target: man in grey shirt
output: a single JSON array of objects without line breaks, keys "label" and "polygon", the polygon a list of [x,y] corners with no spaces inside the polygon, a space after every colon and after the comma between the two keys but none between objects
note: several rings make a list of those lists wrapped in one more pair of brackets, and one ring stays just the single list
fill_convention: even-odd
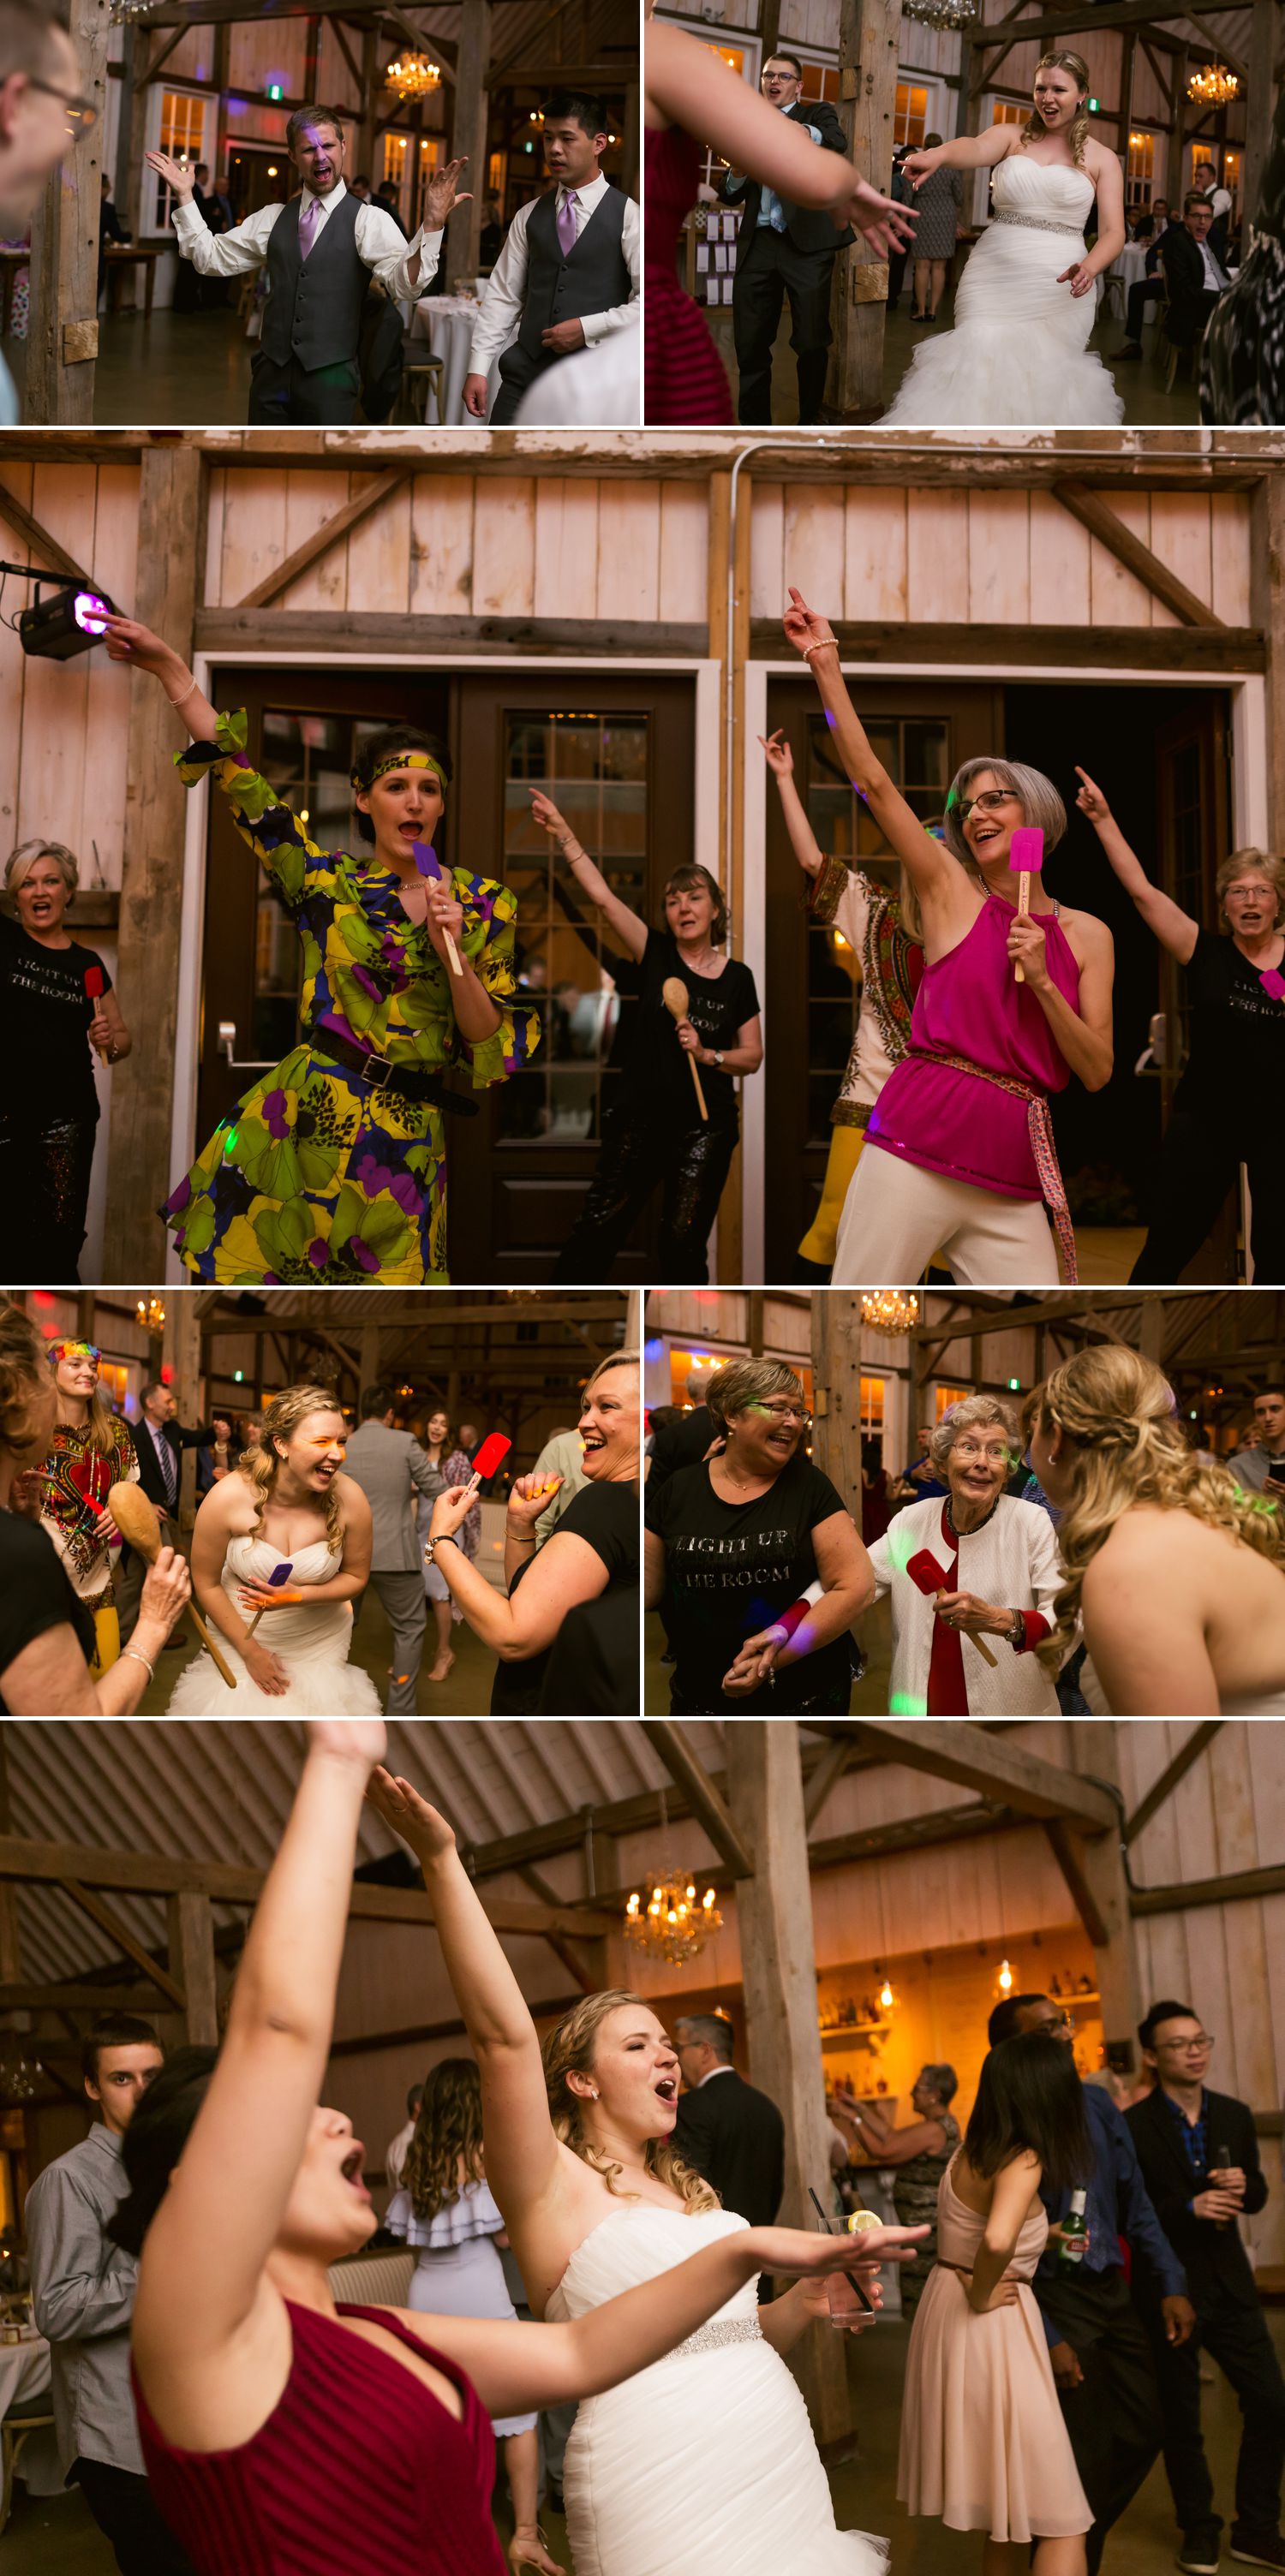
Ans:
[{"label": "man in grey shirt", "polygon": [[[348,1443],[345,1467],[370,1501],[373,1520],[371,1581],[393,1628],[393,1651],[385,1713],[390,1716],[418,1714],[418,1679],[426,1622],[426,1600],[423,1559],[413,1514],[416,1490],[432,1499],[447,1489],[446,1480],[409,1433],[394,1429],[394,1391],[385,1384],[373,1384],[361,1393],[359,1427]],[[362,1595],[354,1601],[354,1620],[360,1614]]]},{"label": "man in grey shirt", "polygon": [[124,2014],[100,2015],[85,2039],[81,2062],[85,2094],[101,2115],[86,2139],[43,2170],[27,2196],[25,2211],[35,2321],[50,2343],[56,2435],[66,2483],[78,2482],[93,2518],[112,2545],[121,2576],[193,2576],[190,2561],[161,2518],[147,2485],[129,2377],[130,2329],[139,2265],[106,2238],[105,2226],[127,2192],[120,2144],[139,2100],[165,2059],[153,2029],[144,2021]]},{"label": "man in grey shirt", "polygon": [[1253,1407],[1256,1443],[1235,1453],[1226,1462],[1239,1484],[1247,1490],[1264,1494],[1279,1504],[1285,1502],[1285,1479],[1273,1478],[1268,1473],[1270,1460],[1285,1458],[1285,1391],[1273,1388],[1263,1391],[1255,1398]]}]

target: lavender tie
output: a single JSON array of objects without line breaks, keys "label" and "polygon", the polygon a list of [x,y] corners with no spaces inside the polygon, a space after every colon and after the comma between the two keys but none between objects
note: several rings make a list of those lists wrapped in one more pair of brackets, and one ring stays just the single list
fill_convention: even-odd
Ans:
[{"label": "lavender tie", "polygon": [[561,249],[565,258],[573,251],[577,238],[577,231],[575,211],[577,200],[576,194],[572,192],[566,195],[557,215],[556,228]]},{"label": "lavender tie", "polygon": [[310,196],[300,216],[298,231],[301,260],[306,260],[314,243],[319,223],[321,210],[320,201],[315,197]]}]

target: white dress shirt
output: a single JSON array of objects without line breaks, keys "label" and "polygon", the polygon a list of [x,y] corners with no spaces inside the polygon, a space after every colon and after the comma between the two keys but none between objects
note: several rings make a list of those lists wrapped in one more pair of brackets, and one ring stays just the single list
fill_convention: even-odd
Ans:
[{"label": "white dress shirt", "polygon": [[[425,292],[438,268],[443,231],[425,232],[422,227],[408,243],[386,209],[364,202],[358,204],[354,237],[357,254],[393,300],[416,299]],[[257,269],[265,263],[271,234],[285,207],[277,202],[265,206],[226,233],[212,234],[193,202],[172,207],[178,250],[202,275],[229,276]],[[320,208],[313,246],[328,219],[348,193],[342,180],[325,196],[303,188],[301,214],[311,201]],[[419,282],[411,283],[408,265],[417,248],[421,254]]]},{"label": "white dress shirt", "polygon": [[[522,319],[528,270],[527,229],[537,199],[533,199],[516,214],[486,290],[472,338],[469,372],[485,374],[496,356],[512,341]],[[639,207],[626,197],[623,221],[622,250],[631,276],[630,302],[580,319],[586,347],[626,324],[640,293],[641,237]],[[555,215],[560,212],[568,196],[574,195],[577,239],[611,184],[600,173],[597,179],[574,191],[557,186]]]}]

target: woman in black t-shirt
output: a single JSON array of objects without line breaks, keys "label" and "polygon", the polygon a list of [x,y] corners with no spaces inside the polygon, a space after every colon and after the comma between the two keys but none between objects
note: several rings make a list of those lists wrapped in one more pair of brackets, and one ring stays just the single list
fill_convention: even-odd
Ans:
[{"label": "woman in black t-shirt", "polygon": [[1078,805],[1095,828],[1109,864],[1162,946],[1186,969],[1190,1016],[1190,1049],[1162,1144],[1151,1225],[1130,1283],[1168,1286],[1178,1279],[1211,1231],[1244,1162],[1252,1198],[1251,1246],[1255,1277],[1265,1285],[1285,1281],[1285,1195],[1281,1190],[1280,1123],[1285,1080],[1285,860],[1248,848],[1231,853],[1217,869],[1216,894],[1231,937],[1209,933],[1150,880],[1111,815],[1105,798],[1081,768]]},{"label": "woman in black t-shirt", "polygon": [[5,885],[19,918],[0,917],[0,1205],[13,1231],[21,1224],[24,1274],[52,1287],[77,1284],[99,1108],[93,1070],[93,1049],[109,1064],[128,1054],[132,1044],[101,956],[72,939],[63,919],[78,882],[78,862],[64,846],[37,838],[20,844],[6,863]]},{"label": "woman in black t-shirt", "polygon": [[17,1306],[0,1302],[0,1716],[125,1715],[135,1709],[171,1628],[191,1590],[186,1565],[173,1550],[164,1547],[145,1577],[139,1618],[129,1647],[96,1684],[87,1660],[94,1650],[94,1623],[77,1599],[52,1542],[38,1520],[42,1480],[37,1472],[53,1437],[57,1411],[57,1391],[40,1336]]},{"label": "woman in black t-shirt", "polygon": [[[784,1363],[751,1359],[726,1365],[711,1381],[706,1401],[727,1442],[721,1455],[679,1471],[645,1497],[647,1603],[661,1609],[675,1659],[670,1706],[674,1715],[848,1714],[852,1671],[849,1634],[852,1621],[874,1598],[874,1575],[850,1514],[831,1481],[810,1463],[802,1446],[807,1419],[800,1381]],[[773,1647],[765,1633],[818,1582],[821,1591],[786,1642]]]},{"label": "woman in black t-shirt", "polygon": [[[623,945],[627,958],[612,961],[611,973],[624,1002],[610,1058],[619,1075],[614,1104],[604,1117],[601,1151],[581,1214],[558,1259],[553,1277],[560,1282],[602,1283],[657,1186],[663,1191],[658,1273],[669,1286],[706,1283],[707,1245],[739,1133],[735,1077],[757,1073],[763,1060],[759,1004],[752,973],[742,961],[719,957],[726,938],[726,908],[717,883],[703,866],[681,866],[671,874],[664,895],[665,929],[655,932],[617,896],[550,798],[533,791],[533,819],[555,837],[580,891]],[[688,993],[688,1015],[676,1023],[665,1005],[663,987],[669,978],[681,981]],[[702,1119],[691,1067],[697,1066],[708,1115]]]},{"label": "woman in black t-shirt", "polygon": [[[551,1485],[530,1475],[517,1478],[507,1500],[505,1543],[506,1594],[499,1592],[464,1554],[455,1537],[476,1497],[476,1479],[435,1498],[427,1548],[469,1626],[498,1655],[490,1714],[494,1716],[601,1714],[600,1671],[580,1691],[560,1657],[562,1683],[573,1695],[560,1710],[549,1709],[545,1684],[552,1649],[570,1612],[605,1599],[613,1605],[608,1628],[617,1628],[618,1597],[638,1583],[638,1483],[641,1428],[639,1354],[625,1351],[602,1363],[583,1388],[579,1423],[587,1487],[574,1496],[550,1537],[537,1549],[535,1523],[551,1502]],[[620,1683],[621,1707],[609,1713],[636,1716],[639,1704],[636,1648],[631,1674],[620,1669],[618,1635],[604,1641]],[[594,1662],[599,1664],[604,1640],[594,1640]]]}]

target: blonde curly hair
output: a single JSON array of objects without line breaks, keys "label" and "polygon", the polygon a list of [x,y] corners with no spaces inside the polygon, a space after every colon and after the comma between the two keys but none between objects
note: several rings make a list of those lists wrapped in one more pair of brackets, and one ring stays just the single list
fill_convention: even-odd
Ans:
[{"label": "blonde curly hair", "polygon": [[46,1350],[42,1337],[22,1310],[9,1300],[0,1300],[0,1446],[22,1453],[31,1448],[49,1378]]},{"label": "blonde curly hair", "polygon": [[[1045,68],[1066,71],[1075,81],[1077,88],[1087,100],[1090,87],[1090,73],[1084,59],[1073,50],[1057,50],[1043,54],[1037,66],[1036,79]],[[1086,106],[1082,104],[1071,125],[1069,135],[1073,158],[1077,167],[1084,167],[1084,148],[1090,132],[1091,122]],[[1021,130],[1022,142],[1033,141],[1048,131],[1035,108]]]},{"label": "blonde curly hair", "polygon": [[1173,1391],[1157,1366],[1124,1344],[1104,1344],[1081,1351],[1052,1372],[1041,1392],[1040,1430],[1061,1429],[1076,1448],[1072,1494],[1057,1534],[1066,1580],[1055,1601],[1055,1644],[1063,1655],[1072,1643],[1087,1569],[1125,1511],[1143,1505],[1186,1513],[1239,1539],[1285,1571],[1285,1526],[1277,1509],[1243,1491],[1225,1466],[1191,1451],[1177,1415]]},{"label": "blonde curly hair", "polygon": [[[286,1389],[268,1405],[263,1415],[261,1445],[242,1454],[238,1469],[257,1494],[255,1535],[261,1530],[265,1508],[275,1489],[282,1463],[273,1443],[278,1439],[288,1442],[308,1415],[323,1412],[343,1414],[334,1391],[315,1384]],[[343,1528],[337,1477],[327,1491],[325,1505],[326,1540],[333,1554],[343,1550]]]},{"label": "blonde curly hair", "polygon": [[[617,2180],[624,2168],[604,2157],[585,2135],[582,2125],[583,2102],[566,2084],[570,2072],[592,2073],[598,2036],[608,2015],[621,2008],[651,2010],[642,1997],[626,1990],[605,1990],[584,1996],[548,2033],[541,2048],[551,2121],[557,2138],[605,2178],[609,2192],[618,2197],[637,2198],[636,2194],[620,2192]],[[670,2140],[648,2140],[645,2153],[646,2170],[683,2199],[686,2210],[696,2215],[722,2207],[711,2187],[677,2154]]]},{"label": "blonde curly hair", "polygon": [[480,2072],[474,2059],[449,2057],[432,2068],[425,2080],[420,2111],[405,2161],[403,2182],[417,2217],[429,2218],[458,2201],[466,2184],[483,2178],[483,2120]]}]

